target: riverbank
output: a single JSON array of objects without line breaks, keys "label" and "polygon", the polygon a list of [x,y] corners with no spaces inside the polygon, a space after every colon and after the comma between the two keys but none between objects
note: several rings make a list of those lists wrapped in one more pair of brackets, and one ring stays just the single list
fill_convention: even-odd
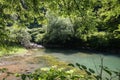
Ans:
[{"label": "riverbank", "polygon": [[65,45],[67,46],[61,45],[45,45],[43,46],[47,49],[57,49],[66,50],[70,50],[70,49],[72,50],[76,50],[82,52],[94,53],[99,54],[99,53],[102,54],[100,53],[107,55],[115,55],[120,56],[120,49],[114,49],[110,48],[112,49],[106,48],[104,48],[94,49],[90,47],[83,47],[73,46],[69,46]]},{"label": "riverbank", "polygon": [[[35,70],[43,67],[49,67],[55,65],[57,65],[61,67],[63,66],[63,67],[67,66],[67,63],[63,62],[64,61],[59,61],[58,59],[53,56],[51,56],[44,54],[43,56],[42,52],[39,54],[36,53],[37,49],[31,49],[29,50],[25,53],[17,54],[6,56],[4,56],[0,57],[0,69],[5,68],[9,71],[7,72],[15,73],[26,74],[34,72]],[[1,73],[1,70],[0,72],[0,80],[1,80],[1,79],[6,77],[6,80],[19,80],[17,79],[21,80],[19,76],[19,78],[17,78],[13,75],[9,76],[8,77],[6,73]]]},{"label": "riverbank", "polygon": [[8,56],[14,54],[19,54],[26,53],[28,50],[21,46],[8,46],[4,47],[0,47],[0,57],[4,56]]}]

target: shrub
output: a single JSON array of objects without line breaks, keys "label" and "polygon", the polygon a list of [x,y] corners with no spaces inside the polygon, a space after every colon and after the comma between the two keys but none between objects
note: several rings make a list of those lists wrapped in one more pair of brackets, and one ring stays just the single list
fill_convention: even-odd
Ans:
[{"label": "shrub", "polygon": [[[100,71],[102,70],[102,72],[98,72],[100,73],[96,74],[94,70],[78,63],[76,63],[76,65],[79,69],[74,68],[75,66],[74,64],[69,64],[68,63],[69,67],[65,67],[63,68],[55,66],[50,67],[46,67],[38,69],[31,73],[32,72],[26,73],[28,74],[22,73],[24,74],[15,73],[7,72],[7,69],[6,68],[0,69],[0,73],[7,73],[7,75],[4,79],[3,77],[3,80],[6,80],[8,76],[13,75],[17,77],[20,77],[21,79],[22,80],[117,80],[117,79],[119,80],[120,79],[119,75],[120,77],[120,73],[119,71],[115,71],[111,70],[107,67],[105,67],[105,66],[101,64],[100,67]],[[104,71],[106,73],[110,76],[105,77],[107,76],[102,76]],[[70,67],[71,66],[73,67]]]},{"label": "shrub", "polygon": [[[58,68],[57,66],[54,66],[50,67],[46,67],[39,69],[38,69],[32,73],[25,74],[13,73],[8,72],[10,73],[8,74],[16,75],[14,76],[19,77],[23,80],[96,80],[94,78],[88,75],[82,74],[83,73],[80,74],[76,69],[64,68],[59,68],[61,67]],[[5,69],[1,70],[3,69],[0,70],[2,71]]]},{"label": "shrub", "polygon": [[50,43],[59,45],[62,44],[66,43],[69,39],[70,40],[74,33],[73,26],[70,21],[69,18],[58,18],[54,17],[53,19],[50,18],[47,28],[47,32],[46,33],[43,41],[45,42],[43,43]]},{"label": "shrub", "polygon": [[33,29],[29,29],[29,32],[32,38],[32,40],[30,41],[38,43],[42,43],[42,42],[45,32],[44,28],[31,28]]},{"label": "shrub", "polygon": [[11,42],[15,42],[24,46],[25,47],[29,46],[31,38],[30,34],[28,33],[27,28],[23,27],[19,27],[19,26],[15,24],[15,25],[9,28],[10,32],[10,33],[9,37]]},{"label": "shrub", "polygon": [[107,47],[109,42],[108,37],[108,35],[104,32],[98,32],[94,34],[93,34],[89,37],[88,38],[88,43],[91,48],[95,49],[99,49],[106,48]]}]

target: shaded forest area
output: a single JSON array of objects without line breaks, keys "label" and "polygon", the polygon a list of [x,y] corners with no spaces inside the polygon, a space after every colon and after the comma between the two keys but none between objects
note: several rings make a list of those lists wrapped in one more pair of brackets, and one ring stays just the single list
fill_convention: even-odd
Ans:
[{"label": "shaded forest area", "polygon": [[59,47],[76,48],[105,51],[111,51],[116,53],[120,53],[120,5],[120,1],[118,0],[0,0],[0,49],[3,50],[5,49],[9,51],[8,47],[11,46],[11,47],[16,46],[21,46],[21,45],[29,49],[31,45],[31,41],[33,43],[42,44],[43,46],[50,47]]}]

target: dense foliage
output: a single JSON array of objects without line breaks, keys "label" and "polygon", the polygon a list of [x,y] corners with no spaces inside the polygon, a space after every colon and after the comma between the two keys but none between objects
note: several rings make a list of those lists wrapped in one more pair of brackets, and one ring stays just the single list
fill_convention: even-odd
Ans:
[{"label": "dense foliage", "polygon": [[30,41],[33,42],[41,44],[46,46],[51,45],[56,47],[55,45],[63,47],[76,47],[89,49],[108,50],[113,50],[118,51],[120,47],[120,1],[118,0],[0,0],[0,44],[1,46],[6,45],[9,43],[14,43],[21,44],[26,47],[30,45]]}]

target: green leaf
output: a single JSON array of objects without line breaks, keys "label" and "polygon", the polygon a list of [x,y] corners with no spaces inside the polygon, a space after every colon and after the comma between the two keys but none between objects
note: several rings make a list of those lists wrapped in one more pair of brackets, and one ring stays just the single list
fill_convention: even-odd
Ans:
[{"label": "green leaf", "polygon": [[100,76],[98,75],[93,77],[97,78],[95,79],[98,80],[100,79]]},{"label": "green leaf", "polygon": [[80,65],[83,69],[87,69],[88,68],[84,65]]},{"label": "green leaf", "polygon": [[92,73],[86,70],[85,71],[88,75],[92,75],[90,74]]},{"label": "green leaf", "polygon": [[91,73],[95,73],[95,71],[93,69],[89,68],[89,70]]},{"label": "green leaf", "polygon": [[78,63],[75,64],[79,67],[81,65]]},{"label": "green leaf", "polygon": [[111,76],[112,74],[113,73],[109,70],[104,68],[103,70]]},{"label": "green leaf", "polygon": [[22,80],[26,80],[26,77],[28,77],[24,74],[22,74],[21,77]]},{"label": "green leaf", "polygon": [[76,67],[73,65],[75,64],[70,63],[70,64],[67,65],[69,66]]}]

